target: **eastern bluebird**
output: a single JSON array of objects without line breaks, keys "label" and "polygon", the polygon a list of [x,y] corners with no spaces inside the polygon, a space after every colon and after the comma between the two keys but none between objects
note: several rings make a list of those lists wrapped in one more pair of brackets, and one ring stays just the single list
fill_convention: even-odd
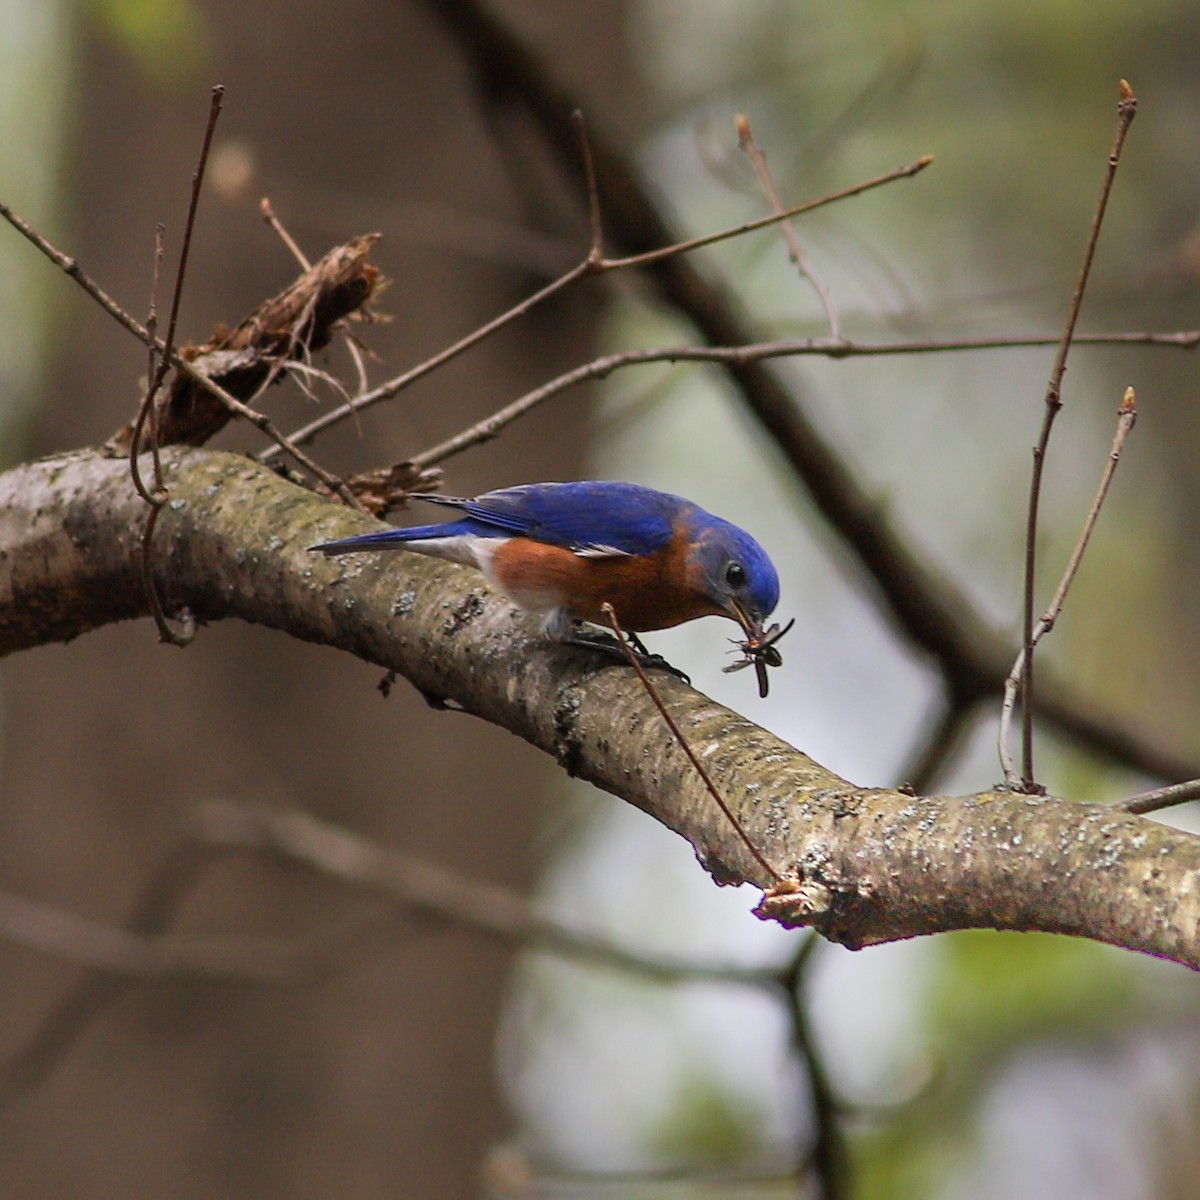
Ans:
[{"label": "eastern bluebird", "polygon": [[[578,622],[608,623],[601,606],[610,603],[623,630],[637,632],[666,628],[706,615],[724,615],[736,620],[747,634],[743,648],[749,656],[767,640],[766,660],[777,666],[778,654],[771,647],[778,630],[763,631],[763,623],[779,602],[779,582],[775,568],[763,548],[746,532],[683,498],[629,483],[588,481],[523,485],[497,490],[470,499],[418,493],[418,498],[459,509],[467,515],[444,524],[388,529],[310,547],[330,556],[363,551],[405,549],[474,566],[517,606],[544,615],[543,632],[556,641],[597,646],[596,641],[577,637]],[[760,691],[766,675],[759,667]]]}]

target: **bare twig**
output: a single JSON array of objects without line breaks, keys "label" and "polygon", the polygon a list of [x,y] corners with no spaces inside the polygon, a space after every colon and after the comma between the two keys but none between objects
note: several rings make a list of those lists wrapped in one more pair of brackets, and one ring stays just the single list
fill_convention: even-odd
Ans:
[{"label": "bare twig", "polygon": [[1062,406],[1061,387],[1069,352],[1108,202],[1126,136],[1136,112],[1137,101],[1128,83],[1122,79],[1119,84],[1118,120],[1098,203],[1089,233],[1077,282],[1070,304],[1059,348],[1047,388],[1042,429],[1034,451],[1026,530],[1023,635],[1024,675],[1022,689],[1023,750],[1022,787],[1029,792],[1037,791],[1033,763],[1034,666],[1034,623],[1036,544],[1041,483],[1049,439],[1057,415]]},{"label": "bare twig", "polygon": [[[502,430],[544,402],[573,387],[603,378],[625,368],[656,364],[711,363],[733,366],[775,358],[815,355],[833,357],[937,352],[1015,346],[1054,345],[1058,339],[1048,335],[1031,335],[1023,338],[941,342],[868,344],[807,339],[771,341],[737,346],[701,346],[691,345],[623,351],[599,357],[550,380],[442,442],[412,457],[419,466],[432,466],[496,437]],[[1168,334],[1141,333],[1081,335],[1075,341],[1101,345],[1141,345],[1149,343],[1191,349],[1200,344],[1200,331]]]},{"label": "bare twig", "polygon": [[185,222],[179,261],[175,278],[167,330],[156,385],[160,385],[171,363],[188,262],[203,178],[216,124],[220,114],[224,88],[221,84],[212,87],[209,113],[196,170],[193,175],[188,210]]},{"label": "bare twig", "polygon": [[1136,814],[1145,814],[1200,798],[1200,779],[1195,779],[1137,794],[1117,807],[1124,811]]},{"label": "bare twig", "polygon": [[914,177],[934,162],[933,155],[925,155],[911,163],[846,188],[763,217],[710,234],[672,243],[663,247],[624,257],[604,260],[605,270],[617,270],[637,266],[645,266],[783,222],[789,219],[855,196],[896,181]]},{"label": "bare twig", "polygon": [[[808,261],[791,221],[785,218],[779,225],[788,247],[790,260],[797,268],[803,278],[807,278],[816,293],[825,313],[832,339],[839,342],[841,335],[839,317],[829,288]],[[750,159],[761,187],[773,211],[780,214],[785,207],[767,162],[766,154],[754,139],[748,118],[743,114],[738,114],[735,123],[740,148]]]},{"label": "bare twig", "polygon": [[[410,370],[332,410],[292,433],[289,439],[293,445],[306,445],[322,432],[375,405],[392,398],[419,380],[481,342],[562,290],[577,279],[591,273],[594,267],[585,259],[565,274],[489,322]],[[261,462],[268,462],[279,455],[281,446],[269,447],[257,456]]]},{"label": "bare twig", "polygon": [[153,491],[147,489],[142,479],[136,451],[130,454],[130,466],[132,481],[140,496],[152,507],[160,504],[165,496],[159,452],[157,406],[154,402],[154,393],[157,388],[159,356],[157,348],[158,292],[164,255],[165,226],[160,222],[156,225],[150,305],[145,326],[153,342],[148,348],[147,391],[134,422],[134,446],[140,444],[144,424],[149,421],[151,428],[150,443],[155,482]]},{"label": "bare twig", "polygon": [[[842,190],[777,213],[700,237],[672,244],[647,253],[618,258],[604,258],[596,253],[595,239],[599,236],[599,200],[594,201],[592,224],[593,247],[581,262],[542,289],[436,355],[406,372],[318,418],[292,433],[291,441],[299,445],[306,444],[319,434],[353,415],[393,397],[423,377],[510,324],[583,277],[649,265],[670,257],[770,226],[786,219],[918,173],[933,162],[932,156],[926,156],[913,163]],[[280,453],[275,446],[259,454],[260,461],[269,461]],[[585,163],[585,173],[591,169]]]},{"label": "bare twig", "polygon": [[[224,91],[223,86],[217,85],[211,91],[210,108],[196,170],[193,174],[181,248],[174,281],[166,335],[161,346],[156,337],[156,302],[152,303],[155,320],[153,329],[148,325],[150,358],[153,365],[146,392],[134,424],[135,436],[131,439],[130,452],[131,473],[139,493],[153,506],[159,506],[166,500],[158,452],[158,424],[155,409],[158,394],[172,364],[178,320],[202,182]],[[155,495],[148,495],[141,483],[137,460],[141,447],[141,433],[149,413],[155,414],[151,421],[151,443],[155,472]],[[157,292],[157,266],[162,250],[162,228],[160,224],[157,237],[155,288]]]},{"label": "bare twig", "polygon": [[599,196],[596,182],[594,164],[588,139],[586,125],[582,111],[577,109],[573,115],[578,128],[581,151],[584,167],[590,233],[591,237],[588,260],[595,263],[603,262],[603,230]]},{"label": "bare twig", "polygon": [[771,865],[753,842],[742,824],[719,793],[707,771],[691,748],[679,727],[669,713],[646,673],[637,655],[627,641],[612,605],[605,601],[601,606],[609,626],[613,631],[647,694],[654,704],[674,738],[683,750],[699,777],[727,820],[754,858],[776,885],[782,882],[782,876]]},{"label": "bare twig", "polygon": [[[270,419],[241,402],[176,351],[170,353],[171,364],[207,393],[219,400],[230,412],[252,424],[351,506],[357,507],[352,495],[337,476],[325,470],[278,430]],[[75,259],[60,251],[32,226],[7,205],[0,203],[0,216],[6,220],[98,303],[103,310],[145,345],[157,348],[161,355],[166,347],[93,281]]]},{"label": "bare twig", "polygon": [[274,211],[269,198],[263,197],[260,201],[260,210],[266,223],[272,228],[303,270],[308,271],[312,265],[297,243],[283,225]]},{"label": "bare twig", "polygon": [[[182,614],[184,626],[180,633],[171,628],[154,581],[151,560],[152,537],[159,510],[166,501],[168,494],[163,478],[159,447],[158,397],[171,363],[192,238],[204,174],[224,91],[223,85],[212,87],[209,112],[196,169],[193,174],[181,249],[174,282],[166,335],[160,355],[156,338],[158,281],[163,247],[163,226],[159,224],[156,231],[156,252],[150,317],[146,326],[152,340],[149,349],[150,369],[147,388],[135,420],[129,453],[131,476],[135,487],[151,507],[141,542],[142,578],[150,610],[162,642],[181,647],[191,644],[196,627],[189,614]],[[153,492],[147,492],[141,477],[137,459],[142,445],[142,431],[148,419],[150,426],[150,448],[154,473]]]},{"label": "bare twig", "polygon": [[172,616],[181,624],[179,629],[172,628],[154,580],[151,550],[154,531],[166,497],[162,503],[154,503],[150,505],[140,543],[141,578],[151,615],[158,630],[161,642],[183,648],[189,645],[194,639],[197,627],[194,616],[186,606],[176,611]]},{"label": "bare twig", "polygon": [[1043,636],[1052,630],[1083,557],[1116,470],[1126,440],[1136,421],[1136,394],[1131,386],[1126,391],[1118,412],[1117,428],[1100,483],[1078,540],[1059,585],[1047,609],[1028,635],[1025,648],[1020,652],[1006,681],[1000,721],[999,750],[1006,783],[1009,787],[1030,790],[1028,774],[1023,780],[1017,772],[1009,747],[1009,741],[1012,715],[1027,665],[1031,662],[1031,652]]}]

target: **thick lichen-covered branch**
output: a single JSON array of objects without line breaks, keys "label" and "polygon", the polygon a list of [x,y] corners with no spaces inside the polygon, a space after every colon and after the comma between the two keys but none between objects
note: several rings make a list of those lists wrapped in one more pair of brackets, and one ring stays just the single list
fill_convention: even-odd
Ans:
[{"label": "thick lichen-covered branch", "polygon": [[[628,800],[682,835],[719,882],[770,882],[725,820],[631,671],[617,662],[544,642],[535,622],[489,592],[476,572],[412,555],[329,560],[307,553],[308,544],[368,528],[371,519],[323,499],[240,456],[175,447],[165,457],[171,499],[155,533],[153,570],[168,607],[185,605],[202,621],[237,617],[348,651],[405,676],[428,697],[452,702],[554,755],[564,769]],[[761,913],[789,924],[807,924],[852,947],[955,928],[984,927],[1052,931],[1086,936],[1200,967],[1200,839],[1134,815],[1061,799],[998,792],[961,797],[917,798],[886,790],[857,788],[744,718],[662,672],[655,681],[679,726],[768,861],[793,883],[790,890],[766,898]],[[85,451],[22,466],[0,477],[0,653],[67,639],[104,624],[146,615],[138,563],[145,508],[132,489],[126,462]]]}]

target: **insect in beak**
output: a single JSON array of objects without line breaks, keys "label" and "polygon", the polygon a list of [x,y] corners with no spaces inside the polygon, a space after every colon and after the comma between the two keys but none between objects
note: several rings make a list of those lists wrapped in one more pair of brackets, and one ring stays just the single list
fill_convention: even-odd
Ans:
[{"label": "insect in beak", "polygon": [[782,666],[782,657],[775,645],[795,624],[794,618],[782,627],[777,622],[764,631],[735,600],[734,605],[735,612],[747,635],[745,640],[732,643],[742,651],[743,657],[722,669],[727,674],[751,665],[755,666],[760,698],[766,698],[769,689],[767,668]]}]

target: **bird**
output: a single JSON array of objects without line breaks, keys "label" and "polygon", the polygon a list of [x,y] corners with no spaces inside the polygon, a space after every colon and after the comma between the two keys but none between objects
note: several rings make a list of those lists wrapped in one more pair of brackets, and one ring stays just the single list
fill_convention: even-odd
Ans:
[{"label": "bird", "polygon": [[778,666],[778,626],[764,631],[764,623],[779,603],[778,573],[766,551],[750,534],[684,498],[632,483],[601,481],[526,483],[467,498],[414,492],[414,498],[456,509],[462,516],[440,524],[399,527],[316,544],[308,549],[328,556],[401,549],[477,567],[488,582],[520,608],[543,616],[542,632],[552,641],[601,648],[604,644],[580,634],[580,622],[609,626],[604,606],[610,604],[621,629],[632,634],[663,629],[711,614],[735,620],[745,633],[743,666],[755,661],[764,695],[765,672],[755,654]]}]

